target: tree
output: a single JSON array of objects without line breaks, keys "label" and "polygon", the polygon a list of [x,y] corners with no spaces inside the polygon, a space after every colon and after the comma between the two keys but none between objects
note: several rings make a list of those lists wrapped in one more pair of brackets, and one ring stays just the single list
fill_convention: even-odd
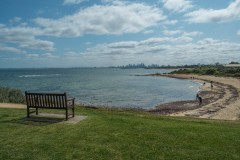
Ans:
[{"label": "tree", "polygon": [[233,61],[228,64],[239,64],[239,62],[235,62]]}]

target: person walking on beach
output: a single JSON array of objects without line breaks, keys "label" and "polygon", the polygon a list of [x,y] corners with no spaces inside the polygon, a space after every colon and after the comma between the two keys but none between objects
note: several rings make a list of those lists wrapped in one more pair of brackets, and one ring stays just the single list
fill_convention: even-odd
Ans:
[{"label": "person walking on beach", "polygon": [[213,81],[209,82],[211,83],[211,91],[213,88]]},{"label": "person walking on beach", "polygon": [[200,95],[198,98],[199,104],[199,106],[202,105],[202,97]]},{"label": "person walking on beach", "polygon": [[199,107],[202,103],[202,98],[199,94],[198,92],[196,95],[196,100],[198,101],[199,105]]},{"label": "person walking on beach", "polygon": [[197,93],[196,96],[196,100],[199,100],[199,93]]}]

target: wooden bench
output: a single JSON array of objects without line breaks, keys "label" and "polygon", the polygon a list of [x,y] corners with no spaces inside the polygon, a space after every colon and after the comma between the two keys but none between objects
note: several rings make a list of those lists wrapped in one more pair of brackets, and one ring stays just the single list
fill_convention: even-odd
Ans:
[{"label": "wooden bench", "polygon": [[65,110],[66,114],[66,121],[69,118],[68,109],[72,109],[72,117],[74,117],[74,108],[75,98],[67,99],[67,96],[65,92],[63,93],[37,93],[27,92],[26,90],[25,94],[27,106],[27,116],[29,119],[30,115],[30,108],[36,108],[36,115],[38,115],[38,110],[39,108],[52,109],[61,109]]}]

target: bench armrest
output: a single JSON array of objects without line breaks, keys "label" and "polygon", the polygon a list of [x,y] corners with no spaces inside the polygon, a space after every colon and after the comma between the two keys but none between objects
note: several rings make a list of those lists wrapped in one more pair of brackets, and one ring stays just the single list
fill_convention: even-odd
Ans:
[{"label": "bench armrest", "polygon": [[68,98],[67,101],[68,106],[73,106],[74,108],[75,102],[75,98]]},{"label": "bench armrest", "polygon": [[74,101],[76,99],[74,98],[68,98],[67,101]]}]

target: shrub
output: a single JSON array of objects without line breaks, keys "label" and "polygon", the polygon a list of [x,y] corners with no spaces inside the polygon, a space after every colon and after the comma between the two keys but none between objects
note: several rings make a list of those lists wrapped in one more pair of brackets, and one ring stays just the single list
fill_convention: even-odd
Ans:
[{"label": "shrub", "polygon": [[0,87],[0,102],[5,103],[25,103],[25,98],[22,92],[20,91],[22,90],[16,89],[11,89],[7,87]]},{"label": "shrub", "polygon": [[206,75],[214,75],[216,73],[216,69],[212,68],[208,68],[205,72]]},{"label": "shrub", "polygon": [[220,65],[216,66],[203,66],[194,68],[184,69],[180,69],[173,72],[171,73],[178,74],[178,73],[185,74],[190,74],[194,73],[192,74],[208,75],[223,76],[236,77],[240,77],[240,68],[226,68]]}]

